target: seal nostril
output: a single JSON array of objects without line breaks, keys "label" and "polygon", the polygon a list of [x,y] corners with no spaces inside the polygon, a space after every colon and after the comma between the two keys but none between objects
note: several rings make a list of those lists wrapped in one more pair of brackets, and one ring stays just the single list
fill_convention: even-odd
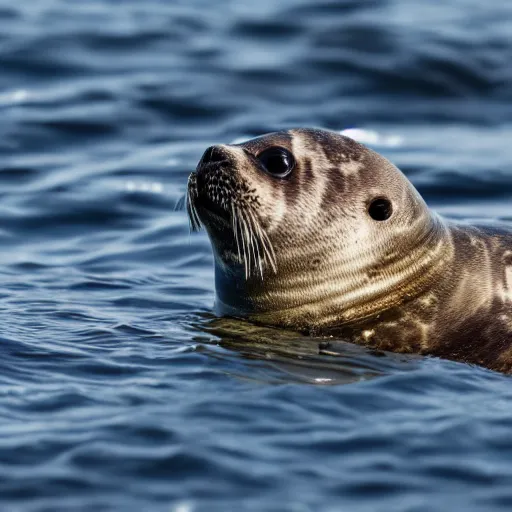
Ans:
[{"label": "seal nostril", "polygon": [[205,152],[201,160],[201,164],[206,165],[204,164],[218,163],[226,160],[226,155],[222,149],[218,146],[210,146]]}]

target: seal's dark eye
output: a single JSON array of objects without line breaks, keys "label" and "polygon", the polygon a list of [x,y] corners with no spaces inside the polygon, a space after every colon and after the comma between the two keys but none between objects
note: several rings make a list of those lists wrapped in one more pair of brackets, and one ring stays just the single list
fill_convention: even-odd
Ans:
[{"label": "seal's dark eye", "polygon": [[266,171],[274,177],[283,178],[289,175],[295,167],[295,160],[292,154],[287,149],[275,146],[277,147],[272,147],[265,150],[258,155],[258,158]]},{"label": "seal's dark eye", "polygon": [[373,200],[370,204],[368,208],[368,213],[374,220],[379,221],[384,221],[390,218],[392,214],[393,210],[391,202],[386,198],[379,197]]}]

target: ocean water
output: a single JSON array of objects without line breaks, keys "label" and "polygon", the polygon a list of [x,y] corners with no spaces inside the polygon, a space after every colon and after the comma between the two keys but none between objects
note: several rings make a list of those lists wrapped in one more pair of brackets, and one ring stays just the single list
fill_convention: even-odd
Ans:
[{"label": "ocean water", "polygon": [[213,259],[206,234],[190,234],[185,212],[173,207],[184,194],[187,177],[206,147],[289,127],[314,126],[349,132],[401,166],[433,208],[454,219],[512,222],[512,3],[477,0],[448,0],[442,3],[399,0],[217,0],[86,0],[0,1],[0,511],[261,511],[290,512],[509,511],[512,507],[512,383],[509,377],[477,367],[431,358],[375,353],[339,341],[336,356],[319,353],[316,341],[291,333],[213,318]]}]

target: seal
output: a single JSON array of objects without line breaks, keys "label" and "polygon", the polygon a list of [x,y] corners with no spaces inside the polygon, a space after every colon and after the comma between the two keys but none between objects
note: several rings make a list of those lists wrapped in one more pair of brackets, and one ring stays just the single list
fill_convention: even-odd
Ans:
[{"label": "seal", "polygon": [[207,149],[188,182],[187,207],[192,229],[205,227],[211,241],[215,260],[216,311],[217,315],[244,318],[258,324],[289,328],[317,336],[331,335],[378,350],[426,354],[480,365],[503,372],[512,372],[512,229],[505,227],[473,226],[451,222],[432,212],[405,175],[387,159],[358,142],[334,132],[314,129],[298,129],[261,136],[240,144],[213,146]]}]

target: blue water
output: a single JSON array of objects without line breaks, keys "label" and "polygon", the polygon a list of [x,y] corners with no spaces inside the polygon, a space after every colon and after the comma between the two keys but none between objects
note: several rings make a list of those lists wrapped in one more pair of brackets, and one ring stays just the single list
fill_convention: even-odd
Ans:
[{"label": "blue water", "polygon": [[236,0],[122,0],[37,0],[0,3],[0,511],[273,511],[277,512],[474,511],[512,510],[512,384],[509,377],[480,368],[436,359],[373,353],[339,342],[336,355],[318,354],[318,343],[295,334],[214,319],[211,313],[214,294],[211,250],[205,233],[190,235],[185,212],[173,208],[185,191],[186,179],[206,147],[293,126],[315,126],[351,132],[402,167],[433,208],[455,219],[512,222],[512,3],[454,0],[438,3],[401,0]]}]

